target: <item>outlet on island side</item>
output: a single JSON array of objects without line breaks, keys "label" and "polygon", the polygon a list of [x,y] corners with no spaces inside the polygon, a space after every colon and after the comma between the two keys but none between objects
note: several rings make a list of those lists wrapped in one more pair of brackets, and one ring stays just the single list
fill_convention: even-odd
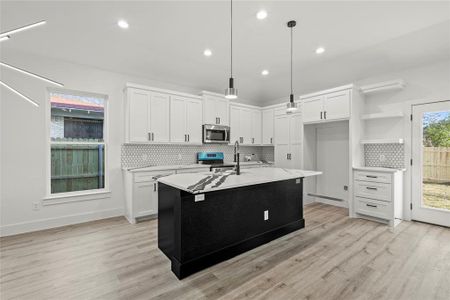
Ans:
[{"label": "outlet on island side", "polygon": [[270,211],[266,210],[264,212],[264,219],[266,222],[269,218],[269,212]]}]

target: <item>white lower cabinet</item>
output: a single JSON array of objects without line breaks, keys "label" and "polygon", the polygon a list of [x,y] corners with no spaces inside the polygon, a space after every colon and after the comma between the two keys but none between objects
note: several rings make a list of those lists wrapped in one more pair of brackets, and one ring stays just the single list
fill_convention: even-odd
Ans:
[{"label": "white lower cabinet", "polygon": [[126,203],[126,211],[125,216],[130,223],[134,223],[138,222],[140,218],[156,217],[158,212],[158,183],[155,178],[163,176],[166,176],[177,173],[192,173],[209,171],[209,166],[188,168],[181,168],[174,166],[174,169],[161,171],[124,171],[125,181]]},{"label": "white lower cabinet", "polygon": [[354,171],[354,209],[357,217],[372,217],[376,220],[387,222],[392,228],[400,222],[402,218],[403,204],[403,172],[400,170],[381,169],[367,168],[359,168]]}]

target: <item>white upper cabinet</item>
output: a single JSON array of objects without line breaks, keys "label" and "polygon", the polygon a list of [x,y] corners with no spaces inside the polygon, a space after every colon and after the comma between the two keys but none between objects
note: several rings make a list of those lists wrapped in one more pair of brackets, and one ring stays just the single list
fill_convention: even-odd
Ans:
[{"label": "white upper cabinet", "polygon": [[170,122],[169,121],[170,97],[166,94],[152,92],[150,101],[149,124],[149,130],[152,135],[152,142],[165,143],[169,142],[170,137],[169,126]]},{"label": "white upper cabinet", "polygon": [[316,122],[322,120],[323,116],[323,96],[315,96],[317,97],[308,98],[303,100],[302,112],[303,116],[303,120],[305,123],[312,122]]},{"label": "white upper cabinet", "polygon": [[151,92],[151,91],[129,88],[127,92],[127,105],[126,109],[127,113],[126,118],[126,142],[146,142],[165,143],[169,142],[169,109],[170,105],[169,100],[169,95],[161,93]]},{"label": "white upper cabinet", "polygon": [[229,125],[229,119],[228,121],[229,111],[229,101],[222,96],[217,95],[208,93],[206,92],[202,92],[203,100],[203,119],[205,124]]},{"label": "white upper cabinet", "polygon": [[350,116],[350,90],[344,90],[337,92],[332,93],[324,95],[324,114],[325,112],[324,118],[327,120],[331,120],[349,118]]},{"label": "white upper cabinet", "polygon": [[304,124],[330,121],[344,119],[348,119],[350,116],[350,102],[351,94],[349,88],[340,90],[320,93],[319,95],[303,96],[301,97],[302,101],[302,108],[303,120]]},{"label": "white upper cabinet", "polygon": [[127,133],[127,142],[147,142],[150,140],[149,123],[150,97],[150,92],[141,90],[128,89],[127,100],[128,115],[126,127],[128,128]]},{"label": "white upper cabinet", "polygon": [[262,144],[265,145],[273,145],[274,129],[274,110],[272,109],[262,110]]},{"label": "white upper cabinet", "polygon": [[251,143],[257,145],[263,144],[262,143],[262,122],[261,117],[262,119],[262,114],[260,110],[256,109],[251,111]]},{"label": "white upper cabinet", "polygon": [[197,99],[192,99],[187,97],[177,96],[171,96],[170,117],[170,141],[176,143],[183,143],[200,144],[202,141],[201,133],[202,119],[202,101]]},{"label": "white upper cabinet", "polygon": [[230,105],[230,143],[232,144],[236,141],[243,145],[261,145],[261,113],[260,109],[256,108],[255,109],[241,106],[237,105]]}]

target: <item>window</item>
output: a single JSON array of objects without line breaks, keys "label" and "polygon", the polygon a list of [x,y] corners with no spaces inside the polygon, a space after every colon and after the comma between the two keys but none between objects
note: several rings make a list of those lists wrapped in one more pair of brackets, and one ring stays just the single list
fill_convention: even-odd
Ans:
[{"label": "window", "polygon": [[49,94],[51,107],[50,112],[50,194],[105,189],[105,170],[107,169],[105,157],[106,144],[105,139],[105,118],[106,96],[102,96],[68,91],[50,91]]}]

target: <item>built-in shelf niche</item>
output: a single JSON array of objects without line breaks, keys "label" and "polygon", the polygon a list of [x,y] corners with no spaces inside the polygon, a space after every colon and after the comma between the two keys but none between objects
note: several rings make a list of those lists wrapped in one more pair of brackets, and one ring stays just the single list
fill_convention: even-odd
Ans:
[{"label": "built-in shelf niche", "polygon": [[361,144],[402,144],[404,143],[404,139],[402,138],[390,138],[386,139],[365,139],[361,140]]},{"label": "built-in shelf niche", "polygon": [[399,90],[404,88],[406,84],[402,79],[395,79],[397,80],[386,81],[368,85],[365,85],[360,87],[360,91],[364,94],[392,90]]},{"label": "built-in shelf niche", "polygon": [[397,118],[401,118],[404,116],[403,112],[397,111],[399,112],[384,112],[367,114],[363,114],[361,117],[362,120],[373,120],[380,119]]}]

